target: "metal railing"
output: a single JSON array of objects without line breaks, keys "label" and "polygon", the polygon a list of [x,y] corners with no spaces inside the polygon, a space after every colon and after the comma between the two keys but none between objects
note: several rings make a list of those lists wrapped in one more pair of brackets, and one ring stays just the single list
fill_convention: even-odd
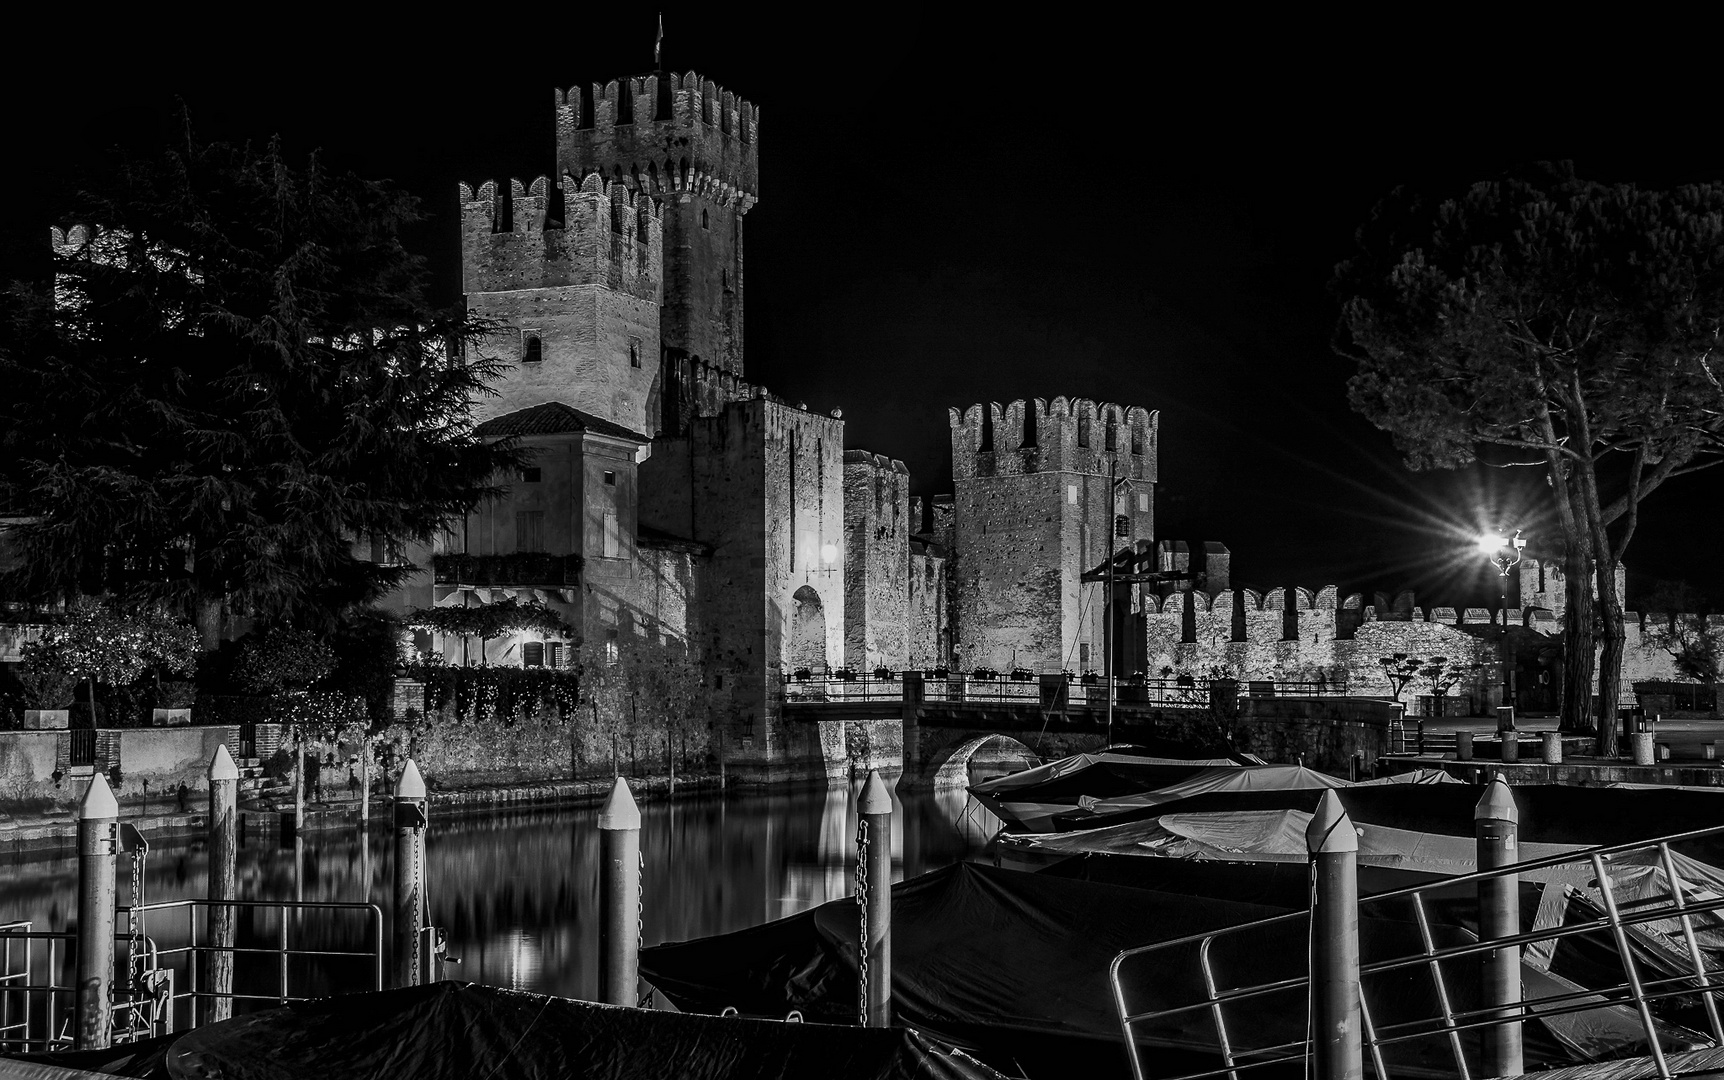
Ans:
[{"label": "metal railing", "polygon": [[[364,965],[364,971],[342,979],[346,989],[383,989],[383,915],[377,904],[353,902],[190,899],[116,908],[116,974],[110,999],[115,1043],[194,1026],[207,1016],[207,1005],[219,998],[239,1002],[287,1004],[316,996],[293,981],[295,959]],[[62,1049],[71,1046],[70,1024],[76,1001],[76,987],[59,979],[70,974],[76,958],[76,933],[35,931],[27,921],[0,925],[0,1050],[27,1051]],[[208,942],[208,909],[219,906],[276,913],[275,940],[271,945],[241,944],[226,949]],[[239,989],[239,970],[233,991],[217,994],[205,986],[204,958],[219,951],[241,956],[271,957],[265,970],[274,971],[274,993]],[[295,946],[292,935],[304,914],[362,916],[364,949]],[[162,913],[151,936],[130,937],[129,920],[134,909],[141,916]],[[272,981],[252,964],[246,972],[249,984]]]},{"label": "metal railing", "polygon": [[[1037,703],[1054,705],[1056,697],[1064,697],[1057,707],[1104,708],[1109,694],[1106,680],[1098,676],[1064,676],[1063,694],[1056,694],[1060,684],[1047,682],[1051,676],[998,673],[980,676],[955,672],[942,676],[922,671],[922,702],[958,705],[979,705]],[[836,671],[786,673],[781,679],[788,702],[870,702],[901,701],[906,691],[902,672]],[[1208,708],[1213,697],[1210,680],[1151,679],[1121,676],[1114,681],[1113,694],[1115,704],[1181,708]],[[1237,684],[1239,697],[1352,697],[1346,682],[1254,680]]]},{"label": "metal railing", "polygon": [[[1724,987],[1724,971],[1708,963],[1696,934],[1694,916],[1724,910],[1724,897],[1681,880],[1670,845],[1724,834],[1723,826],[1647,841],[1554,856],[1361,899],[1361,1013],[1365,1054],[1381,1080],[1406,1063],[1389,1060],[1397,1049],[1424,1042],[1463,1080],[1478,1074],[1464,1046],[1463,1034],[1505,1024],[1629,1007],[1660,1078],[1671,1077],[1663,1043],[1675,1041],[1680,1029],[1655,1015],[1654,1004],[1698,998],[1711,1042],[1724,1047],[1717,996]],[[1275,943],[1310,938],[1310,913],[1299,912],[1126,950],[1110,965],[1110,983],[1135,1078],[1145,1078],[1142,1043],[1213,1055],[1222,1065],[1174,1077],[1158,1068],[1162,1080],[1188,1080],[1224,1076],[1236,1080],[1247,1070],[1306,1062],[1313,1051],[1308,1019],[1301,1038],[1287,1039],[1270,1017],[1308,1017],[1309,949],[1294,971],[1274,971]],[[1495,878],[1541,872],[1574,865],[1598,900],[1544,872],[1544,888],[1559,888],[1599,913],[1514,936],[1482,941],[1432,918],[1432,895]],[[1470,985],[1474,973],[1460,962],[1478,962],[1494,950],[1592,936],[1595,948],[1606,933],[1624,972],[1620,983],[1587,986],[1555,976],[1544,983],[1560,992],[1526,994],[1519,1009],[1461,1006],[1456,988]],[[1635,852],[1655,853],[1669,895],[1620,904],[1607,869],[1610,861]],[[1259,981],[1234,984],[1217,973],[1225,958]],[[1436,1007],[1432,1015],[1407,1014],[1406,1003],[1416,997]],[[1383,955],[1383,943],[1413,942],[1411,950]]]}]

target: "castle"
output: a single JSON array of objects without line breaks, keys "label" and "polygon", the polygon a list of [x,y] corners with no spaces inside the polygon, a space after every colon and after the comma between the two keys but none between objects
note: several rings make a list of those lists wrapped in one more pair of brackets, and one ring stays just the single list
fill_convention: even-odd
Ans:
[{"label": "castle", "polygon": [[[512,597],[551,606],[587,640],[617,651],[643,641],[680,643],[697,655],[734,763],[776,761],[786,736],[779,719],[785,679],[799,672],[946,667],[1049,670],[1101,667],[1104,644],[1129,662],[1131,604],[1114,605],[1115,627],[1103,628],[1104,605],[1079,576],[1117,547],[1152,543],[1157,415],[1144,409],[1065,398],[953,410],[954,494],[923,506],[901,461],[844,446],[844,420],[784,400],[746,380],[744,222],[758,200],[759,108],[697,74],[658,73],[555,91],[555,173],[533,180],[460,187],[463,288],[469,307],[501,328],[482,346],[513,365],[476,409],[483,437],[519,437],[533,463],[429,550],[404,553],[430,569],[390,601],[401,608],[492,603]],[[527,635],[487,642],[484,659],[494,663],[567,664],[567,644]],[[424,638],[420,644],[458,661],[463,645]]]},{"label": "castle", "polygon": [[[1489,612],[1415,611],[1410,595],[1369,605],[1330,589],[1232,589],[1227,548],[1156,540],[1158,413],[1144,408],[1060,397],[951,409],[952,493],[922,504],[901,461],[845,446],[844,420],[784,400],[746,379],[744,223],[757,202],[761,109],[697,74],[658,73],[556,91],[553,176],[460,188],[464,291],[470,308],[503,328],[484,345],[514,365],[479,406],[482,436],[517,436],[535,456],[501,499],[479,508],[420,562],[434,571],[396,598],[401,607],[489,603],[512,596],[543,602],[612,654],[645,641],[677,643],[696,656],[733,766],[770,773],[795,736],[780,722],[786,681],[801,673],[904,669],[1075,671],[1230,673],[1247,678],[1347,679],[1362,690],[1383,689],[1378,656],[1407,650],[1473,658],[1490,669]],[[1110,603],[1084,574],[1124,550],[1173,580],[1115,584]],[[517,638],[489,642],[489,663],[566,664],[560,642]],[[1481,673],[1470,690],[1483,706],[1495,680]],[[425,642],[455,658],[453,642]],[[1548,612],[1542,593],[1526,603]]]}]

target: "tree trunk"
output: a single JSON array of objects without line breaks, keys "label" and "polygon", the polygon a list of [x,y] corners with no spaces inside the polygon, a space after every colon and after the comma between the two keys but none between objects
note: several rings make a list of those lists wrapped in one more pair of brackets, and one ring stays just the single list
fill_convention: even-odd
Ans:
[{"label": "tree trunk", "polygon": [[93,675],[87,679],[89,690],[89,707],[92,730],[98,726],[97,715],[97,693],[98,683]]},{"label": "tree trunk", "polygon": [[1616,560],[1607,557],[1598,561],[1598,602],[1600,606],[1602,649],[1598,659],[1599,701],[1599,725],[1596,743],[1597,753],[1603,757],[1613,757],[1617,754],[1619,729],[1618,704],[1621,698],[1622,664],[1625,648],[1624,610],[1615,586]]},{"label": "tree trunk", "polygon": [[1564,635],[1560,731],[1571,733],[1593,733],[1595,729],[1592,691],[1595,668],[1591,553],[1582,550],[1574,538],[1570,538],[1564,562],[1566,596],[1564,607]]}]

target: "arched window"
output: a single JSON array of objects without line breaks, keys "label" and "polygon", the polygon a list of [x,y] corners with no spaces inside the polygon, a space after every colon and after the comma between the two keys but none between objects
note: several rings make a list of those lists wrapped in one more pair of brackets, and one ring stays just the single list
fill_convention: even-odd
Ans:
[{"label": "arched window", "polygon": [[542,361],[542,340],[538,334],[527,334],[524,338],[522,359],[523,363],[537,363]]},{"label": "arched window", "polygon": [[1090,422],[1088,416],[1080,416],[1078,421],[1077,430],[1077,446],[1087,448],[1090,444]]},{"label": "arched window", "polygon": [[638,368],[642,367],[639,352],[639,347],[638,343],[631,342],[629,349],[629,359],[631,368]]},{"label": "arched window", "polygon": [[703,230],[709,228],[709,215],[707,210],[703,208],[701,212],[701,226]]}]

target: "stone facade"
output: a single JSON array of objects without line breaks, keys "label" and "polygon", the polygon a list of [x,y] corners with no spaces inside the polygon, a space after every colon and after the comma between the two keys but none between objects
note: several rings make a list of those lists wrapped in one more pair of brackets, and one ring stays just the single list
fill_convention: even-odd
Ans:
[{"label": "stone facade", "polygon": [[908,471],[902,462],[860,451],[844,453],[844,526],[847,549],[845,565],[845,645],[848,664],[863,671],[883,667],[898,671],[911,661],[909,595],[912,566],[910,540],[912,529]]},{"label": "stone facade", "polygon": [[[1102,564],[1115,551],[1150,543],[1154,538],[1153,487],[1156,480],[1158,413],[1088,400],[1058,397],[950,410],[954,491],[952,522],[954,654],[960,667],[1048,671],[1101,666],[1103,607],[1081,584],[1082,572]],[[1129,626],[1127,604],[1115,603],[1112,636],[1117,660]],[[1110,476],[1124,482],[1110,495]],[[1116,598],[1127,598],[1130,589],[1120,588]]]}]

